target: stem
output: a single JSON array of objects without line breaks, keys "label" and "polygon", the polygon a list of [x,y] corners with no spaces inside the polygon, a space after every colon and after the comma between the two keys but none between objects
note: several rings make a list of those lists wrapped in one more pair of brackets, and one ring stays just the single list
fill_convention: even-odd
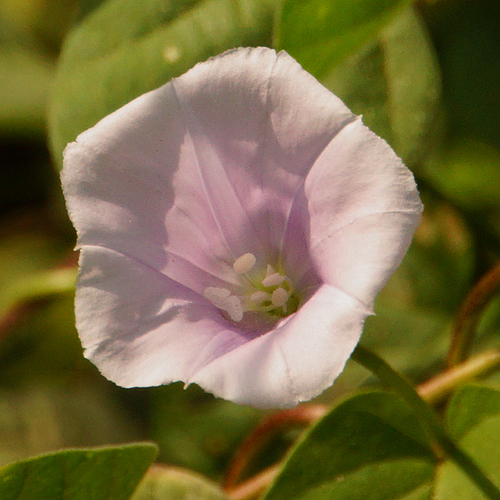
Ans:
[{"label": "stem", "polygon": [[58,267],[44,271],[20,280],[13,286],[7,290],[6,297],[8,305],[0,311],[0,342],[8,335],[10,330],[21,320],[33,310],[35,309],[40,302],[50,296],[62,293],[66,293],[73,290],[77,276],[77,268],[63,267]]},{"label": "stem", "polygon": [[310,424],[326,414],[328,409],[325,405],[317,404],[310,404],[308,405],[302,405],[292,409],[283,411],[266,416],[257,426],[253,432],[246,438],[231,461],[227,469],[227,473],[223,483],[223,487],[226,491],[235,488],[247,468],[255,457],[272,438],[278,434],[282,429],[299,424],[303,426]]},{"label": "stem", "polygon": [[467,359],[470,353],[477,327],[482,313],[493,297],[497,294],[500,289],[500,263],[498,263],[486,273],[472,289],[463,302],[454,325],[451,343],[447,359],[447,363],[449,367],[453,367]]},{"label": "stem", "polygon": [[417,391],[421,398],[429,403],[436,403],[442,400],[458,386],[474,378],[485,375],[496,369],[500,368],[500,350],[495,349],[480,354],[459,365],[448,370],[423,383],[418,387]]},{"label": "stem", "polygon": [[382,382],[395,390],[412,409],[429,436],[437,452],[455,462],[463,471],[481,490],[490,500],[500,500],[500,491],[469,456],[458,447],[447,434],[437,416],[418,394],[415,389],[408,381],[381,358],[359,344],[352,355],[353,359],[378,377]]},{"label": "stem", "polygon": [[226,493],[230,500],[254,500],[265,490],[274,479],[280,469],[281,465],[280,464],[269,467],[250,479],[238,485],[225,490]]}]

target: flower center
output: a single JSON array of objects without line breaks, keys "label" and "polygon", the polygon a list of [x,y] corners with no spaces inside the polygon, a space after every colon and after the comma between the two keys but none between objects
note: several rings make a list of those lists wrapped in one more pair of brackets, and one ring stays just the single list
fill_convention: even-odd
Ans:
[{"label": "flower center", "polygon": [[283,317],[297,311],[299,301],[294,289],[293,284],[289,277],[275,270],[272,265],[267,265],[265,273],[255,271],[256,257],[251,253],[247,253],[236,259],[233,265],[233,269],[241,278],[241,293],[232,293],[229,289],[216,287],[206,287],[203,296],[228,315],[233,321],[240,322],[243,318],[245,312],[254,311],[268,314],[278,317]]}]

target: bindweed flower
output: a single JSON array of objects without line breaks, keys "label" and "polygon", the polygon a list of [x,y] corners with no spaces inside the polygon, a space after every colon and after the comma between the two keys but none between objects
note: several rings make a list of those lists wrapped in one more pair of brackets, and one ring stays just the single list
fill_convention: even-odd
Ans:
[{"label": "bindweed flower", "polygon": [[179,78],[132,101],[79,136],[65,151],[62,178],[69,214],[77,230],[81,255],[76,297],[76,319],[85,354],[107,378],[124,387],[153,386],[178,381],[197,384],[218,397],[259,407],[289,407],[316,396],[335,381],[359,340],[365,319],[373,313],[374,298],[403,258],[420,218],[421,204],[412,175],[386,143],[364,126],[361,120],[287,54],[263,47],[232,50],[198,65]]}]

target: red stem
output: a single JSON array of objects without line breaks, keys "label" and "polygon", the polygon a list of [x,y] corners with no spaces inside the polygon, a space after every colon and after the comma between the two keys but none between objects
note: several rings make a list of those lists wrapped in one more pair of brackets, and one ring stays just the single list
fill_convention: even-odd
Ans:
[{"label": "red stem", "polygon": [[315,404],[317,405],[303,405],[293,409],[287,410],[272,414],[263,418],[256,428],[245,440],[239,448],[233,458],[228,467],[226,476],[223,482],[223,487],[226,491],[234,489],[241,479],[246,469],[258,453],[271,439],[284,429],[296,424],[308,425],[322,417],[327,411],[327,405]]},{"label": "red stem", "polygon": [[447,359],[447,363],[450,368],[455,366],[465,361],[470,354],[479,321],[484,310],[491,300],[500,291],[500,263],[498,263],[486,273],[472,289],[466,297],[459,311],[453,328],[452,339]]}]

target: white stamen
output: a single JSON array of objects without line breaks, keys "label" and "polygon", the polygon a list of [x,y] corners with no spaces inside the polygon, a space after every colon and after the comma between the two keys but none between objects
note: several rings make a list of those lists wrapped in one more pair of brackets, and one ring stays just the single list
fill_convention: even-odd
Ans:
[{"label": "white stamen", "polygon": [[232,296],[227,299],[225,310],[228,314],[232,320],[238,322],[243,319],[243,310],[241,300],[236,296]]},{"label": "white stamen", "polygon": [[256,304],[259,304],[265,301],[270,300],[271,300],[271,294],[261,291],[256,291],[258,292],[254,292],[250,297],[250,300]]},{"label": "white stamen", "polygon": [[274,272],[276,273],[268,274],[261,282],[262,285],[268,287],[275,286],[281,284],[286,278],[287,277],[281,275],[281,274]]},{"label": "white stamen", "polygon": [[283,288],[280,287],[275,290],[274,290],[272,294],[271,301],[274,307],[277,307],[284,306],[288,300],[290,296],[288,292]]},{"label": "white stamen", "polygon": [[207,287],[203,292],[203,296],[207,299],[213,304],[217,307],[221,309],[226,310],[226,306],[227,302],[231,295],[230,291],[224,288],[211,287]]},{"label": "white stamen", "polygon": [[228,289],[215,287],[208,287],[203,291],[203,296],[207,299],[214,305],[220,309],[227,312],[230,317],[233,321],[241,321],[243,317],[243,309],[241,301],[239,297],[231,294],[231,293]]},{"label": "white stamen", "polygon": [[247,253],[237,258],[233,265],[234,271],[239,274],[244,274],[251,270],[254,265],[255,265],[256,261],[256,257],[251,253]]},{"label": "white stamen", "polygon": [[[287,315],[290,308],[289,301],[294,294],[293,284],[288,276],[281,274],[274,269],[272,265],[267,265],[266,275],[260,283],[269,291],[264,291],[259,284],[252,282],[252,276],[247,276],[246,284],[242,283],[236,293],[230,289],[222,287],[207,287],[202,295],[215,306],[226,313],[232,321],[241,322],[246,312],[270,313],[278,316]],[[245,274],[253,268],[256,263],[256,257],[251,253],[247,253],[236,259],[233,265],[233,270],[239,274]]]},{"label": "white stamen", "polygon": [[203,296],[209,300],[212,300],[212,298],[218,298],[229,297],[231,294],[230,290],[226,289],[227,288],[212,287],[208,287],[203,291]]}]

